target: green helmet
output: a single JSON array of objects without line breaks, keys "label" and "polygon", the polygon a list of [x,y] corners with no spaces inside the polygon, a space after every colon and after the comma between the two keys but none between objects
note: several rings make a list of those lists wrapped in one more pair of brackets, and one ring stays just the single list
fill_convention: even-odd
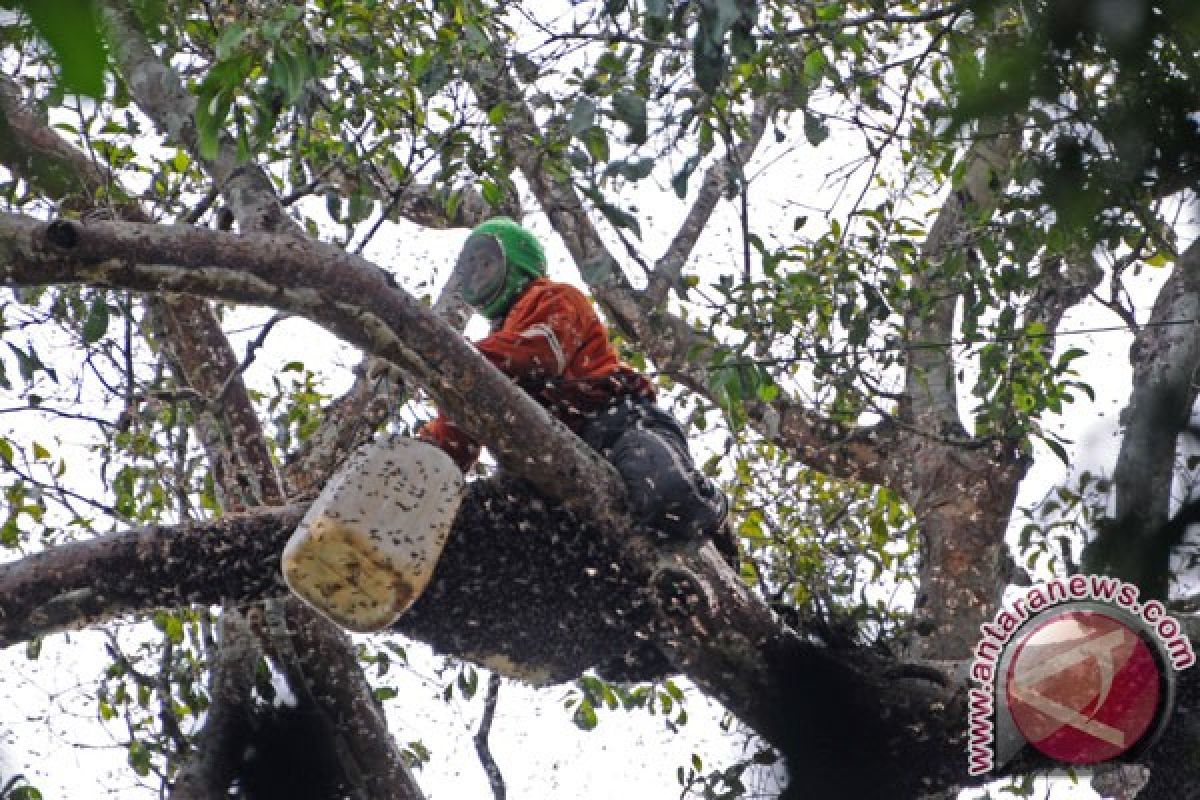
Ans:
[{"label": "green helmet", "polygon": [[459,270],[462,277],[462,295],[465,301],[477,309],[490,320],[495,320],[503,316],[528,284],[546,273],[546,258],[540,243],[534,234],[508,217],[495,217],[476,227],[469,236],[459,256]]}]

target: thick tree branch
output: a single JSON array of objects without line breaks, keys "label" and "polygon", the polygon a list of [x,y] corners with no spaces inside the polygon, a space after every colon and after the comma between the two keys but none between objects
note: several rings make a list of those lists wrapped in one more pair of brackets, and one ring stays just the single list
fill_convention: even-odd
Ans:
[{"label": "thick tree branch", "polygon": [[246,727],[253,700],[254,679],[261,654],[259,644],[243,614],[235,609],[225,608],[218,622],[219,637],[214,662],[210,667],[209,692],[211,704],[197,738],[196,752],[185,765],[168,796],[168,800],[202,800],[225,795],[236,772],[245,743],[242,734]]},{"label": "thick tree branch", "polygon": [[921,245],[921,270],[913,277],[913,294],[924,299],[904,311],[904,331],[909,346],[900,416],[905,425],[903,458],[893,459],[894,483],[917,515],[922,543],[917,608],[924,634],[915,639],[914,653],[927,658],[958,658],[968,654],[978,638],[978,627],[998,601],[997,577],[1002,559],[1005,529],[1020,480],[1026,468],[1010,444],[977,442],[969,448],[956,444],[970,441],[960,419],[957,395],[957,371],[951,348],[941,344],[953,340],[954,318],[962,296],[962,265],[972,257],[978,222],[994,212],[1009,181],[1020,140],[1020,132],[1007,128],[979,132],[962,159],[962,184],[951,190]]},{"label": "thick tree branch", "polygon": [[1170,547],[1178,542],[1162,540],[1160,534],[1171,511],[1171,491],[1178,435],[1187,427],[1199,387],[1195,378],[1200,372],[1200,337],[1192,320],[1200,320],[1200,241],[1194,242],[1180,257],[1156,299],[1150,318],[1136,337],[1129,356],[1134,368],[1133,386],[1129,401],[1121,417],[1125,430],[1113,476],[1116,501],[1114,519],[1100,533],[1086,555],[1088,568],[1112,572],[1139,585],[1147,595],[1165,598],[1168,587]]},{"label": "thick tree branch", "polygon": [[330,729],[340,765],[353,786],[371,800],[424,800],[424,795],[409,770],[392,736],[388,735],[384,710],[376,700],[356,656],[356,651],[347,633],[291,596],[287,602],[265,604],[270,634],[267,640],[275,647],[290,643],[292,652],[274,654],[289,670],[289,683],[297,690],[306,694]]},{"label": "thick tree branch", "polygon": [[[385,357],[416,375],[444,408],[512,468],[551,495],[590,508],[610,525],[625,521],[618,511],[623,495],[612,467],[591,451],[490,364],[418,300],[399,288],[390,276],[366,260],[317,241],[284,235],[223,233],[188,227],[106,222],[83,224],[64,221],[45,223],[14,215],[0,215],[0,281],[7,285],[81,283],[150,292],[173,291],[265,305],[309,317],[366,350]],[[533,450],[527,432],[546,429],[548,439]]]},{"label": "thick tree branch", "polygon": [[685,219],[665,252],[656,262],[645,291],[643,304],[651,308],[663,308],[670,288],[680,291],[682,284],[682,271],[690,255],[722,197],[734,187],[757,149],[772,112],[772,105],[769,100],[759,97],[749,118],[747,135],[740,143],[709,167]]},{"label": "thick tree branch", "polygon": [[964,155],[962,184],[949,193],[923,243],[920,256],[924,268],[914,277],[913,288],[930,300],[905,312],[905,331],[911,348],[908,352],[904,393],[908,414],[919,428],[936,435],[965,436],[958,410],[955,367],[950,348],[927,345],[952,341],[954,317],[961,297],[962,287],[955,284],[965,259],[970,258],[977,224],[995,209],[1009,180],[1020,139],[1019,130],[982,130]]},{"label": "thick tree branch", "polygon": [[[510,676],[545,683],[569,680],[590,666],[611,661],[632,680],[661,677],[662,662],[641,662],[640,639],[656,624],[647,618],[635,581],[613,562],[615,553],[585,521],[561,509],[541,504],[520,485],[478,482],[472,485],[429,589],[397,625],[397,630],[450,654],[478,662]],[[760,644],[770,656],[757,689],[765,693],[742,719],[788,752],[806,798],[893,798],[921,796],[940,787],[966,784],[963,730],[967,718],[959,685],[930,683],[937,670],[910,670],[869,650],[831,651],[779,634]],[[0,566],[0,646],[119,615],[185,604],[251,604],[285,592],[274,559],[304,510],[302,506],[260,510],[180,527],[158,526],[73,543]],[[1192,714],[1180,714],[1151,758],[1164,764],[1188,751]],[[685,622],[676,635],[721,638],[730,632],[704,617]],[[1194,709],[1198,672],[1180,675],[1184,708]],[[737,695],[734,685],[755,673],[729,673],[719,679],[725,691]],[[1009,767],[1017,773],[1042,765],[1025,758]]]}]

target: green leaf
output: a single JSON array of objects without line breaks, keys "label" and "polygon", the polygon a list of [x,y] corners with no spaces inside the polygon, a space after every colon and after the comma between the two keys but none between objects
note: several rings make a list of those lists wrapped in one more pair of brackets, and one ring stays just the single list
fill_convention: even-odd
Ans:
[{"label": "green leaf", "polygon": [[586,129],[581,138],[591,158],[597,163],[606,163],[610,157],[610,152],[607,131],[597,126]]},{"label": "green leaf", "polygon": [[232,93],[221,89],[205,100],[206,95],[202,92],[196,108],[197,146],[201,158],[212,161],[216,158],[219,150],[220,135],[232,104]]},{"label": "green leaf", "polygon": [[23,786],[19,786],[13,789],[5,796],[5,800],[43,800],[43,794],[35,787],[27,785]]},{"label": "green leaf", "polygon": [[821,49],[814,49],[805,54],[803,71],[807,82],[811,85],[815,85],[819,80],[828,65],[828,60]]},{"label": "green leaf", "polygon": [[582,730],[587,731],[593,730],[598,725],[598,718],[595,709],[590,701],[584,699],[577,706],[573,716],[573,721],[576,726]]},{"label": "green leaf", "polygon": [[166,620],[164,628],[164,632],[169,641],[173,644],[178,644],[182,643],[184,636],[184,630],[182,621],[177,616],[171,615]]},{"label": "green leaf", "polygon": [[491,180],[485,179],[480,182],[480,192],[487,203],[494,208],[499,206],[503,201],[504,193],[500,186]]},{"label": "green leaf", "polygon": [[616,117],[630,127],[626,141],[631,144],[639,145],[645,143],[647,136],[647,109],[645,99],[636,93],[622,89],[613,96],[613,110]]},{"label": "green leaf", "polygon": [[589,97],[581,97],[576,102],[567,123],[567,131],[572,136],[578,136],[595,125],[595,104]]},{"label": "green leaf", "polygon": [[142,742],[135,740],[128,745],[128,762],[135,772],[141,777],[145,777],[149,774],[151,767],[151,761],[150,752]]},{"label": "green leaf", "polygon": [[108,328],[110,317],[109,308],[105,299],[102,295],[97,295],[92,302],[82,329],[82,336],[85,344],[94,344],[103,338]]},{"label": "green leaf", "polygon": [[285,96],[285,102],[289,105],[293,105],[302,95],[309,73],[307,60],[300,55],[295,54],[286,48],[280,48],[276,54],[276,58],[282,63],[286,73]]},{"label": "green leaf", "polygon": [[709,31],[702,23],[693,42],[693,67],[696,78],[696,82],[707,94],[715,94],[724,77],[726,66],[723,46],[718,42],[712,41]]},{"label": "green leaf", "polygon": [[72,92],[97,98],[104,95],[104,76],[107,60],[104,42],[96,26],[91,0],[16,0],[16,6],[25,11],[34,27],[52,50],[60,68],[60,79],[64,88]]},{"label": "green leaf", "polygon": [[487,116],[490,123],[495,126],[499,126],[507,116],[511,108],[506,102],[500,102],[488,110]]},{"label": "green leaf", "polygon": [[57,376],[55,372],[44,365],[33,346],[31,344],[28,352],[23,351],[9,342],[9,349],[17,356],[19,372],[24,380],[30,382],[39,370],[45,373],[57,383]]},{"label": "green leaf", "polygon": [[684,199],[687,194],[687,189],[690,178],[700,162],[701,158],[699,154],[695,154],[686,159],[682,167],[672,178],[672,187],[676,194],[680,199]]},{"label": "green leaf", "polygon": [[1065,465],[1070,466],[1070,461],[1066,449],[1059,442],[1049,439],[1043,439],[1044,442],[1051,450]]},{"label": "green leaf", "polygon": [[335,221],[340,221],[342,216],[342,199],[336,190],[331,189],[325,193],[325,199],[326,209],[330,216]]},{"label": "green leaf", "polygon": [[368,196],[360,192],[356,192],[349,197],[347,217],[347,223],[351,224],[359,222],[367,218],[371,213],[374,207],[374,201]]},{"label": "green leaf", "polygon": [[825,22],[829,22],[838,20],[845,15],[845,4],[839,3],[817,4],[815,10],[818,19]]},{"label": "green leaf", "polygon": [[523,53],[516,53],[513,57],[513,65],[519,79],[525,83],[533,83],[537,78],[541,69],[536,61]]},{"label": "green leaf", "polygon": [[820,117],[806,110],[804,113],[804,130],[806,138],[813,147],[817,147],[829,137],[829,129]]},{"label": "green leaf", "polygon": [[646,35],[651,40],[661,40],[666,32],[669,9],[667,0],[646,0],[644,24]]},{"label": "green leaf", "polygon": [[235,51],[248,32],[247,28],[241,22],[235,22],[223,30],[216,43],[216,57],[218,61],[223,61],[229,58]]},{"label": "green leaf", "polygon": [[463,695],[470,700],[477,693],[479,678],[478,673],[473,667],[465,666],[459,673],[457,681],[458,687]]},{"label": "green leaf", "polygon": [[632,214],[624,210],[605,201],[598,204],[599,209],[614,227],[629,229],[634,232],[637,237],[641,239],[641,233],[640,224],[637,218]]},{"label": "green leaf", "polygon": [[133,9],[146,29],[155,29],[166,21],[166,14],[167,0],[132,0],[130,4]]},{"label": "green leaf", "polygon": [[448,82],[451,72],[446,60],[439,54],[434,54],[429,60],[428,64],[419,77],[417,83],[419,89],[426,97],[430,97],[438,93]]},{"label": "green leaf", "polygon": [[647,177],[652,173],[656,163],[655,159],[645,158],[619,161],[610,167],[610,172],[614,171],[629,180],[635,182]]}]

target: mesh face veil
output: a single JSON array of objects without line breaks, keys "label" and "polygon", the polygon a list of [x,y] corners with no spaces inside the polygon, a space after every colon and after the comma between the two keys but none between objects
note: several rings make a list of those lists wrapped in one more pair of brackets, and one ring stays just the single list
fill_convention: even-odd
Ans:
[{"label": "mesh face veil", "polygon": [[494,217],[477,226],[468,238],[459,257],[460,292],[463,298],[493,322],[503,318],[528,284],[546,274],[546,258],[540,242],[532,232],[508,217]]},{"label": "mesh face veil", "polygon": [[468,237],[459,255],[456,270],[462,277],[461,293],[464,300],[473,307],[482,310],[494,305],[503,296],[507,282],[507,266],[504,250],[498,238],[485,233],[474,233]]}]

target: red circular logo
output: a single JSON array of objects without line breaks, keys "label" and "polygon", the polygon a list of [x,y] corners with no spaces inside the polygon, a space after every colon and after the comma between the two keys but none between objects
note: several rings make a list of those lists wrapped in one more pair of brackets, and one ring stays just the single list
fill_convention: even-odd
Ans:
[{"label": "red circular logo", "polygon": [[1056,615],[1034,627],[1021,639],[1007,671],[1006,698],[1013,720],[1023,737],[1045,755],[1070,764],[1091,764],[1117,757],[1135,747],[1153,723],[1163,691],[1161,672],[1150,648],[1136,630],[1104,612],[1073,610]]}]

